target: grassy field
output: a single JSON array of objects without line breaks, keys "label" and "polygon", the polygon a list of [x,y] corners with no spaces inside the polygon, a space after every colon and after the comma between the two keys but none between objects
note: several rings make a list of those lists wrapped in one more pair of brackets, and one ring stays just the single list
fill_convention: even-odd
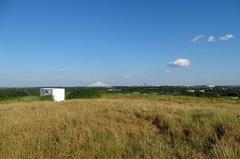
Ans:
[{"label": "grassy field", "polygon": [[0,103],[0,158],[34,158],[39,159],[48,158],[52,159],[67,158],[65,159],[86,158],[159,158],[180,159],[197,158],[201,159],[214,158],[222,159],[224,158],[237,159],[240,155],[240,106],[239,101],[228,100],[224,99],[209,99],[203,98],[143,95],[106,95],[98,99],[67,100],[69,101],[57,103],[46,101],[41,101],[36,97],[14,100]]}]

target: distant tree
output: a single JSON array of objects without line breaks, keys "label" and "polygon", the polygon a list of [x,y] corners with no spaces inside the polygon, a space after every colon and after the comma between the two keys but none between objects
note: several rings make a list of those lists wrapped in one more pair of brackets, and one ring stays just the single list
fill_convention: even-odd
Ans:
[{"label": "distant tree", "polygon": [[87,88],[81,89],[75,88],[77,89],[71,89],[67,95],[66,99],[67,98],[68,99],[72,99],[87,98],[97,98],[101,96],[101,94],[98,90],[94,89],[89,89]]}]

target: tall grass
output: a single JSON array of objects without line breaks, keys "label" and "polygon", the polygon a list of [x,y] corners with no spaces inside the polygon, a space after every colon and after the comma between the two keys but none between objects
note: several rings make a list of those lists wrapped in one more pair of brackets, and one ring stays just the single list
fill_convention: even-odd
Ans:
[{"label": "tall grass", "polygon": [[0,104],[0,158],[70,158],[157,158],[214,158],[238,158],[240,155],[240,105],[224,100],[210,102],[203,99],[178,97],[174,98],[170,97],[141,97],[109,96],[98,99],[92,99],[72,100],[56,103],[46,101],[42,102],[37,101],[33,102],[16,102],[4,104]]}]

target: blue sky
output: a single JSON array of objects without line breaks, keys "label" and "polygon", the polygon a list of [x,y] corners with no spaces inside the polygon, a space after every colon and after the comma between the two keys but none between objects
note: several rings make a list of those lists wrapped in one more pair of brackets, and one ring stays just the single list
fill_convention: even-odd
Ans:
[{"label": "blue sky", "polygon": [[145,84],[164,85],[230,84],[240,84],[240,0],[203,0],[199,1],[185,0],[100,0],[0,0],[0,87],[13,86],[63,86],[88,85],[97,81],[101,81],[111,85],[141,85]]}]

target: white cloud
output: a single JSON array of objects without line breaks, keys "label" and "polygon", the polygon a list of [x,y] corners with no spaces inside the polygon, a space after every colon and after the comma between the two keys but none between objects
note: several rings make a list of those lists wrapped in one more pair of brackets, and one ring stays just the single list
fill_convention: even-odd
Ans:
[{"label": "white cloud", "polygon": [[195,36],[192,40],[193,43],[199,42],[203,37],[204,39],[204,35],[199,35]]},{"label": "white cloud", "polygon": [[171,61],[170,60],[169,65],[175,67],[180,67],[184,68],[189,67],[191,63],[189,59],[185,59],[179,58],[179,59],[174,60],[176,61]]},{"label": "white cloud", "polygon": [[228,34],[228,35],[223,36],[218,39],[226,41],[234,38],[236,37],[232,34]]},{"label": "white cloud", "polygon": [[214,36],[210,36],[208,39],[208,42],[215,42],[216,41]]}]

